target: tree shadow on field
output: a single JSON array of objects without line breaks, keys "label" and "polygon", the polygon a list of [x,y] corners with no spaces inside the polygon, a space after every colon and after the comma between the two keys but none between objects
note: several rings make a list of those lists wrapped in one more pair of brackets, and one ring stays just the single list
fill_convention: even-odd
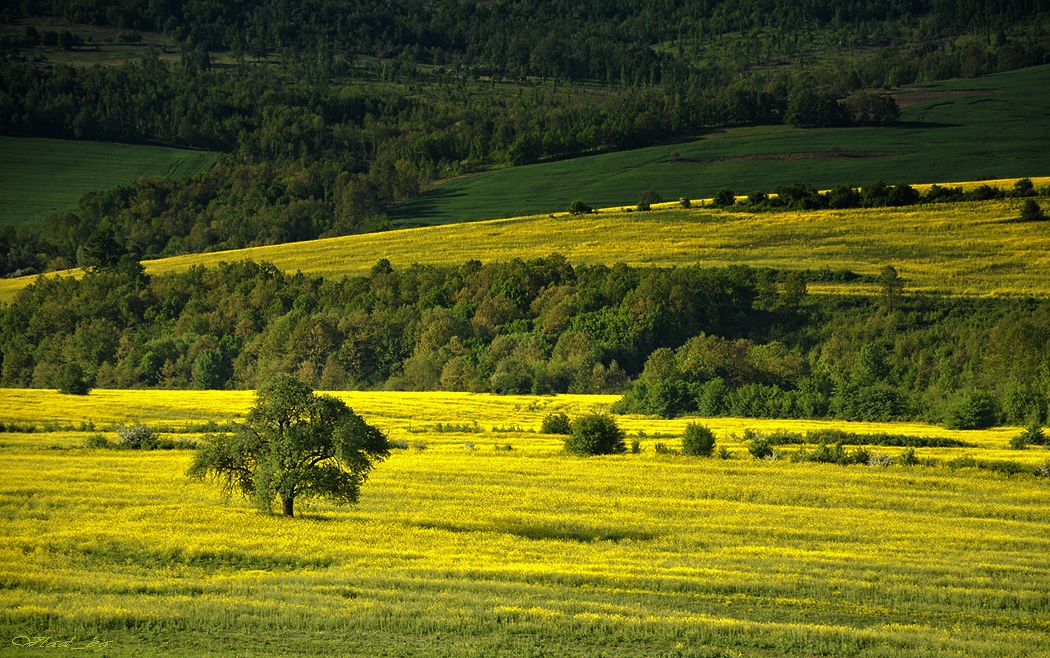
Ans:
[{"label": "tree shadow on field", "polygon": [[419,523],[416,527],[459,533],[488,532],[507,534],[530,540],[551,540],[575,543],[585,543],[635,541],[646,541],[658,538],[660,534],[627,528],[608,529],[604,528],[551,526],[513,522],[497,522],[490,525],[467,526],[448,523]]},{"label": "tree shadow on field", "polygon": [[428,191],[412,199],[397,205],[389,209],[387,214],[392,223],[398,228],[407,228],[431,225],[435,223],[444,223],[450,221],[444,206],[449,201],[467,196],[467,191],[460,189],[456,189],[446,186],[441,186]]}]

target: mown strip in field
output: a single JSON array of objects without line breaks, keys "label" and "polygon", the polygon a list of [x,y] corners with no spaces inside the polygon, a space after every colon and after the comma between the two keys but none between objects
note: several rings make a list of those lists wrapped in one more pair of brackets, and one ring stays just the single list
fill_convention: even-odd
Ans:
[{"label": "mown strip in field", "polygon": [[[457,394],[350,393],[346,398],[362,415],[412,443],[376,468],[356,508],[304,503],[296,520],[260,515],[239,499],[224,500],[214,486],[185,478],[190,453],[66,449],[88,433],[0,434],[0,511],[6,530],[0,541],[0,624],[12,636],[107,642],[106,655],[273,655],[508,656],[535,655],[611,656],[814,655],[895,656],[1024,656],[1050,652],[1050,545],[1044,529],[1050,518],[1046,481],[1026,474],[1009,477],[972,468],[839,466],[750,459],[731,436],[718,435],[736,454],[729,460],[655,453],[654,441],[673,444],[684,421],[624,418],[631,434],[646,430],[641,453],[588,459],[563,454],[557,437],[529,432],[547,410],[583,411],[608,404],[608,396],[504,397]],[[249,392],[95,391],[74,408],[50,391],[3,391],[13,415],[49,414],[71,423],[122,415],[144,421],[229,419],[252,404]],[[483,432],[435,431],[437,421],[471,428],[476,420]]]}]

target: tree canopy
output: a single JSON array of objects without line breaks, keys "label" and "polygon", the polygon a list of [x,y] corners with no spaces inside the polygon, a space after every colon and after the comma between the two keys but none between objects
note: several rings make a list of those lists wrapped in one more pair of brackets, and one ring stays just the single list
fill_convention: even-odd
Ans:
[{"label": "tree canopy", "polygon": [[269,510],[274,499],[280,499],[284,516],[294,517],[294,501],[298,498],[320,497],[347,504],[357,503],[360,488],[374,465],[389,455],[386,437],[379,429],[367,423],[340,400],[330,395],[316,395],[309,386],[291,375],[283,374],[270,379],[257,393],[256,403],[245,422],[235,433],[211,436],[197,453],[188,475],[200,479],[213,478],[221,483],[225,492],[237,491],[254,500],[261,510]]}]

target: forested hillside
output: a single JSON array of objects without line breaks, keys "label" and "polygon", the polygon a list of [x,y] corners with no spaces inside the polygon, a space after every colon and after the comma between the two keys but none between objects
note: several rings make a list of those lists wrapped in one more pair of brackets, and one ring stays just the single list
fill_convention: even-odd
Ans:
[{"label": "forested hillside", "polygon": [[684,414],[884,420],[917,419],[963,428],[1045,420],[1050,370],[1050,302],[909,296],[891,268],[873,281],[882,292],[877,298],[807,296],[807,282],[830,274],[732,268],[637,269],[624,266],[573,266],[559,255],[487,265],[474,260],[455,267],[414,266],[400,271],[379,260],[368,276],[337,280],[283,274],[270,265],[245,262],[150,279],[133,263],[94,270],[80,281],[69,277],[41,279],[0,312],[3,387],[254,388],[275,372],[293,372],[314,387],[473,391],[504,393],[626,393],[619,410],[669,416]]},{"label": "forested hillside", "polygon": [[[0,133],[150,143],[219,150],[226,155],[215,169],[187,180],[146,179],[84,197],[75,212],[52,215],[39,230],[0,234],[1,271],[52,269],[78,263],[72,244],[111,239],[136,256],[155,256],[298,240],[382,229],[387,209],[444,179],[482,169],[647,145],[719,126],[788,123],[799,126],[878,125],[896,120],[898,108],[884,87],[1006,70],[1048,62],[1050,42],[1047,2],[711,2],[703,3],[437,2],[187,3],[28,1],[5,4],[3,22],[19,28],[0,42]],[[82,66],[75,57],[118,42],[128,47],[126,62],[108,66]],[[154,46],[131,47],[148,31],[163,31],[177,60]],[[70,20],[69,29],[36,28],[42,18]],[[90,30],[121,29],[115,39]],[[72,56],[71,63],[53,63],[60,52]]]}]

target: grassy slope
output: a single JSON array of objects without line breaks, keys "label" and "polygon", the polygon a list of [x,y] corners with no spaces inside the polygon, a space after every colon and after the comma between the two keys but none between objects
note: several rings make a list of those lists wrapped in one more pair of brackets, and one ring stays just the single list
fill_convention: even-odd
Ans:
[{"label": "grassy slope", "polygon": [[[844,183],[862,185],[882,179],[889,183],[970,180],[985,177],[1014,177],[1050,175],[1050,106],[1040,90],[1050,87],[1050,65],[968,80],[960,80],[902,89],[902,126],[886,128],[797,129],[785,126],[744,128],[713,132],[696,141],[495,171],[450,181],[393,210],[390,217],[404,226],[475,220],[563,210],[577,197],[594,206],[636,204],[639,192],[653,187],[666,199],[710,197],[723,186],[743,195],[755,189],[767,191],[778,185],[805,181],[822,188]],[[806,153],[834,153],[894,153],[877,157],[736,160],[712,162],[685,162],[695,160]],[[672,152],[680,154],[677,162],[671,161]]]},{"label": "grassy slope", "polygon": [[179,178],[197,173],[212,166],[218,157],[214,153],[150,146],[28,138],[0,137],[0,226],[8,225],[19,229],[38,224],[49,213],[75,209],[79,198],[88,191],[106,189],[127,183],[143,175]]},{"label": "grassy slope", "polygon": [[[185,479],[191,453],[83,450],[78,448],[89,433],[0,434],[0,511],[6,527],[0,542],[0,627],[11,637],[44,635],[82,647],[97,638],[109,656],[334,655],[440,656],[780,656],[795,655],[908,656],[1021,656],[1050,653],[1048,507],[1045,480],[942,467],[848,467],[753,460],[730,431],[763,426],[762,420],[715,428],[719,443],[736,455],[729,461],[654,454],[655,442],[677,446],[685,420],[623,419],[632,437],[644,429],[641,454],[580,460],[560,453],[561,438],[524,431],[495,432],[492,425],[518,424],[533,430],[547,411],[564,410],[573,415],[609,404],[608,396],[504,397],[457,394],[350,393],[346,397],[356,410],[391,434],[427,449],[398,450],[374,471],[354,509],[301,501],[297,521],[258,515],[240,499],[224,500],[214,485]],[[52,417],[67,422],[109,419],[223,420],[246,410],[250,392],[99,391],[75,402],[49,391],[2,391],[13,405],[0,419]],[[1003,437],[973,431],[962,437],[979,445],[965,452],[981,459],[1001,459]],[[466,434],[431,431],[437,422],[471,426],[475,420],[484,431]],[[1049,453],[1031,450],[1008,456],[1037,464]],[[942,462],[960,449],[917,451]],[[21,655],[27,651],[10,645],[0,654]],[[919,434],[921,427],[883,427]]]},{"label": "grassy slope", "polygon": [[[909,289],[980,295],[995,294],[1050,295],[1050,222],[1020,224],[1006,221],[1019,215],[1019,200],[884,209],[749,214],[701,208],[683,209],[674,205],[647,213],[611,211],[573,218],[565,214],[419,228],[217,253],[184,256],[145,262],[148,274],[180,272],[194,265],[211,265],[245,259],[270,261],[283,270],[325,276],[364,275],[379,258],[388,258],[397,268],[415,264],[460,264],[472,258],[487,261],[542,257],[558,251],[572,262],[669,266],[721,266],[736,264],[787,269],[849,269],[862,274],[873,274],[892,263],[907,280]],[[0,281],[0,301],[8,300],[35,279],[28,277]],[[1039,185],[1050,183],[1050,179],[1037,179]]]}]

